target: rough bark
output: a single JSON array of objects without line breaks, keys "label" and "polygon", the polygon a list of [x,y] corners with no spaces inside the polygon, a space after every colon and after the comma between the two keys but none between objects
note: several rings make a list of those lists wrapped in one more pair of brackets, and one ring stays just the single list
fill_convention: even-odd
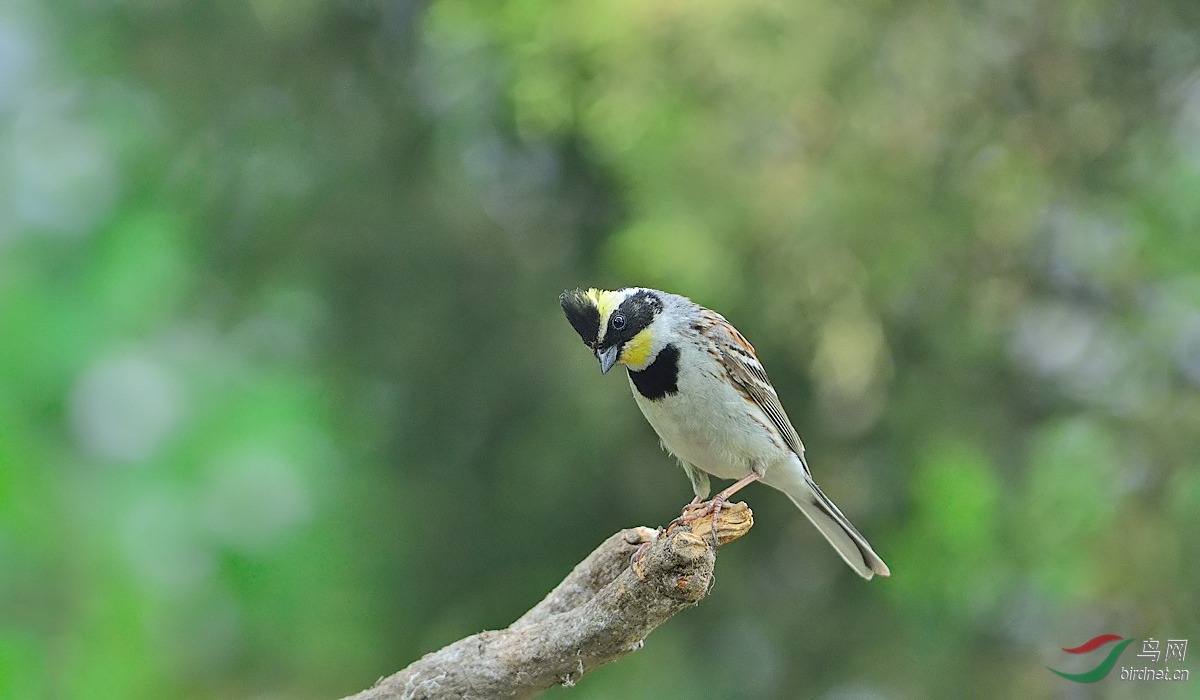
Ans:
[{"label": "rough bark", "polygon": [[[702,599],[709,591],[715,559],[711,515],[684,523],[676,523],[664,533],[645,527],[626,529],[610,537],[579,564],[547,597],[506,629],[472,635],[425,656],[374,686],[344,700],[404,700],[529,698],[557,684],[572,685],[591,670],[641,647],[645,636],[676,613]],[[752,525],[752,512],[743,502],[723,507],[718,518],[717,539],[722,544],[746,533]],[[634,566],[630,564],[632,555],[645,543],[646,548]]]}]

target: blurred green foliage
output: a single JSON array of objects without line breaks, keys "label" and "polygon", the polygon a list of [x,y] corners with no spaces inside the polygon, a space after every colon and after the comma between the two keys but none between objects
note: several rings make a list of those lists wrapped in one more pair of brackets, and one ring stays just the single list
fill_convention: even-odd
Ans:
[{"label": "blurred green foliage", "polygon": [[651,635],[644,649],[548,697],[728,698],[1195,697],[1192,684],[1071,684],[1043,668],[1067,666],[1058,649],[1107,631],[1144,639],[1200,634],[1200,114],[1200,6],[1190,0],[926,3],[909,1],[517,2],[366,0],[13,3],[0,7],[0,698],[325,698],[353,692],[450,640],[512,621],[618,527],[667,522],[691,496],[687,481],[660,448],[620,380],[602,376],[556,308],[563,287],[642,284],[686,294],[724,313],[754,341],[808,447],[815,476],[892,566],[891,580],[859,581],[782,496],[762,487],[745,492],[759,520],[752,536],[723,551],[712,596]]}]

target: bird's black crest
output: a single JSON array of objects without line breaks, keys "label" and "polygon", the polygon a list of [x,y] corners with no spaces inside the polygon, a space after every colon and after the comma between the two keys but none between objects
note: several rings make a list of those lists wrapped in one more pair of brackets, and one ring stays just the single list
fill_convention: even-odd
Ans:
[{"label": "bird's black crest", "polygon": [[582,290],[577,289],[564,291],[560,297],[560,304],[568,321],[589,347],[595,346],[599,333],[600,320],[599,311],[595,304],[588,298]]},{"label": "bird's black crest", "polygon": [[649,400],[657,400],[678,391],[677,381],[678,377],[680,350],[674,345],[667,345],[659,353],[655,360],[643,371],[629,371],[629,375],[639,393]]}]

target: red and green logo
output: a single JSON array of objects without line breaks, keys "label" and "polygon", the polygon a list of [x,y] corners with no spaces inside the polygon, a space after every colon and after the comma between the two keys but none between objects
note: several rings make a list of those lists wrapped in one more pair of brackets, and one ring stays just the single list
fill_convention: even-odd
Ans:
[{"label": "red and green logo", "polygon": [[1080,654],[1089,652],[1112,641],[1122,640],[1110,650],[1106,657],[1100,663],[1090,670],[1079,673],[1067,673],[1048,667],[1051,671],[1066,679],[1078,682],[1094,682],[1103,678],[1111,671],[1122,651],[1133,639],[1127,639],[1115,634],[1102,634],[1091,639],[1076,647],[1068,648],[1063,648],[1063,651],[1074,654]]}]

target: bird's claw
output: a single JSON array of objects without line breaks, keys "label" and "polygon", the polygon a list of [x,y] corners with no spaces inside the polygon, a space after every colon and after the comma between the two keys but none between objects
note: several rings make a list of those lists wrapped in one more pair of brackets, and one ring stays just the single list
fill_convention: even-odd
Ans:
[{"label": "bird's claw", "polygon": [[712,534],[714,543],[719,545],[718,528],[720,511],[726,505],[727,501],[720,493],[708,501],[701,502],[698,497],[686,506],[678,517],[667,525],[668,532],[673,526],[691,521],[712,514]]}]

